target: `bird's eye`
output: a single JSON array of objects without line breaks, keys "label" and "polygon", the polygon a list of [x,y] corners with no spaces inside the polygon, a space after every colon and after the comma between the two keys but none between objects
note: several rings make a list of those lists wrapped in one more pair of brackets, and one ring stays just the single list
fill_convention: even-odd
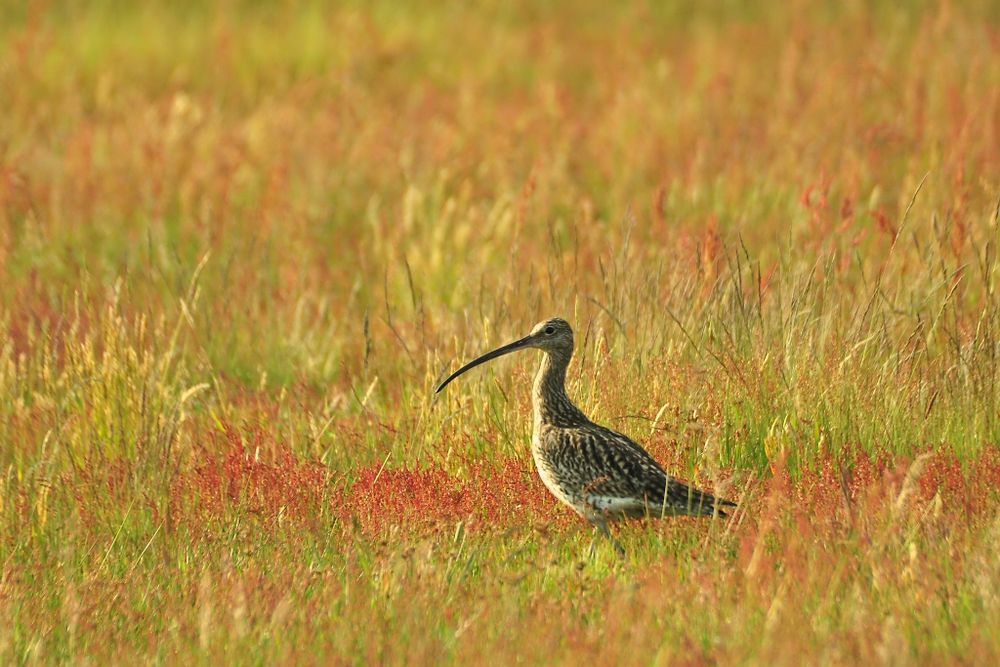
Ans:
[{"label": "bird's eye", "polygon": [[548,326],[544,331],[547,335],[551,335],[555,333],[555,331],[554,327],[550,326]]}]

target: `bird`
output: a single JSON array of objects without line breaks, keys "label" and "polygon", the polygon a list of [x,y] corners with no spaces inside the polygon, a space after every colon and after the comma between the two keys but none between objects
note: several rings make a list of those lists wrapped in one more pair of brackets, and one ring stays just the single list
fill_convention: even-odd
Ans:
[{"label": "bird", "polygon": [[475,367],[504,355],[527,349],[543,351],[532,389],[533,422],[531,453],[542,482],[555,497],[582,517],[596,529],[589,551],[592,558],[597,538],[603,536],[610,540],[619,556],[625,556],[625,550],[609,529],[609,523],[628,518],[659,517],[683,515],[726,517],[724,507],[736,507],[735,503],[720,498],[675,479],[641,446],[627,436],[592,421],[570,399],[565,390],[566,372],[574,351],[574,335],[570,323],[556,316],[536,324],[528,335],[479,356],[461,367],[440,383],[434,394],[438,394],[453,380]]}]

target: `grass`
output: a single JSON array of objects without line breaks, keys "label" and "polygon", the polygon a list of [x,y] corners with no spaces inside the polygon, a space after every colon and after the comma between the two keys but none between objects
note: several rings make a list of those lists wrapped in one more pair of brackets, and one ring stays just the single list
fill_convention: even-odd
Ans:
[{"label": "grass", "polygon": [[[394,3],[302,3],[32,3],[0,9],[0,268],[0,658],[1,662],[452,663],[991,663],[1000,655],[999,373],[1000,17],[993,3],[790,4],[493,3],[402,8]],[[592,418],[634,436],[677,475],[741,501],[731,520],[636,522],[617,528],[627,559],[606,548],[587,561],[588,528],[546,494],[529,456],[531,353],[480,368],[435,399],[432,387],[457,364],[557,314],[578,331],[569,391]]]}]

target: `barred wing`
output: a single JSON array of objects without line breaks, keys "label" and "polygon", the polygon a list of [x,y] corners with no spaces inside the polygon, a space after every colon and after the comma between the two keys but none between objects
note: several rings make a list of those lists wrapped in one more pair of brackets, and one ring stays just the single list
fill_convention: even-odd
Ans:
[{"label": "barred wing", "polygon": [[[671,478],[647,451],[624,435],[596,424],[577,428],[555,428],[546,433],[546,457],[556,477],[565,481],[564,488],[578,502],[614,517],[632,517],[678,515],[711,516],[718,506],[734,505]],[[719,516],[726,515],[719,509]]]}]

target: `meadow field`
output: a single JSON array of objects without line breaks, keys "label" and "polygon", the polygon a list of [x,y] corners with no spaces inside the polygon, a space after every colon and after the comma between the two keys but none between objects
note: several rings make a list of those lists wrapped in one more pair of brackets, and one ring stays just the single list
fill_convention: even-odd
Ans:
[{"label": "meadow field", "polygon": [[[0,6],[0,663],[159,664],[996,664],[1000,657],[1000,9],[996,2],[528,2],[467,3],[42,0]],[[630,522],[614,529],[628,556],[602,542],[588,559],[591,529],[545,491],[530,457],[532,351],[481,367],[434,396],[434,386],[460,364],[553,316],[565,317],[577,330],[568,391],[591,418],[633,436],[677,476],[740,502],[728,519]]]}]

